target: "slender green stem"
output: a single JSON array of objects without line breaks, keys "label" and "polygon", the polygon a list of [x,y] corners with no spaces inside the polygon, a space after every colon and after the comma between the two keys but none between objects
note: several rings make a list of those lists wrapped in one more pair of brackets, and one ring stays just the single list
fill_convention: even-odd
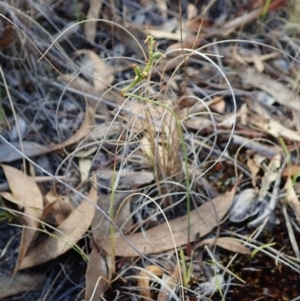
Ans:
[{"label": "slender green stem", "polygon": [[261,16],[261,21],[264,22],[266,18],[266,16],[268,12],[271,2],[271,0],[267,0],[263,8],[263,10]]}]

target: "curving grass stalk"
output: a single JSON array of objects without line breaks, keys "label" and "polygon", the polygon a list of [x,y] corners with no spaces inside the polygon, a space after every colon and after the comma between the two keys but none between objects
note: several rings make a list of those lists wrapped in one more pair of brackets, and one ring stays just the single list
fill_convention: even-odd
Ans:
[{"label": "curving grass stalk", "polygon": [[188,162],[187,149],[184,140],[184,138],[180,120],[174,110],[169,107],[165,104],[148,98],[126,92],[138,84],[143,80],[149,78],[149,75],[153,67],[155,61],[164,55],[156,51],[157,45],[154,38],[149,34],[144,43],[148,43],[149,54],[149,58],[147,64],[142,71],[136,64],[132,66],[135,72],[135,77],[132,83],[123,89],[120,93],[125,97],[132,97],[143,101],[146,103],[150,103],[154,105],[160,106],[170,112],[175,119],[183,153],[185,165],[186,183],[186,195],[188,223],[188,238],[187,243],[190,244],[190,213],[191,209],[190,198],[190,182],[189,177]]}]

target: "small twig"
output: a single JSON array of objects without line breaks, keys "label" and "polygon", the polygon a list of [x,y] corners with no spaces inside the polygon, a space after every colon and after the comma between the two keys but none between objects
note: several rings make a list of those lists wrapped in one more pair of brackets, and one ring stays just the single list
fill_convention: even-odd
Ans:
[{"label": "small twig", "polygon": [[251,139],[247,138],[237,135],[233,135],[232,138],[232,143],[239,145],[243,145],[245,147],[261,154],[269,158],[270,158],[274,157],[280,148],[278,147],[272,147],[264,145],[258,142]]},{"label": "small twig", "polygon": [[[54,181],[53,178],[46,176],[43,176],[39,177],[32,177],[33,181],[35,181],[37,183],[41,183],[50,181]],[[3,192],[9,190],[9,186],[8,182],[5,182],[0,184],[0,192]],[[77,180],[74,178],[68,178],[65,176],[56,176],[58,179],[66,181],[70,181]]]}]

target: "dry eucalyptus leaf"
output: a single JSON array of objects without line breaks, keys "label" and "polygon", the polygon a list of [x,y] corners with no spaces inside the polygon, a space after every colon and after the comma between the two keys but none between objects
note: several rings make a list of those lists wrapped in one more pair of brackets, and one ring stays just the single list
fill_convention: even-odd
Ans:
[{"label": "dry eucalyptus leaf", "polygon": [[85,59],[81,60],[81,66],[84,70],[83,73],[87,73],[92,76],[93,83],[95,87],[98,91],[103,91],[113,83],[114,79],[114,70],[113,66],[108,63],[103,59],[100,58],[94,51],[85,49],[83,50],[79,50],[74,53],[77,55],[84,55]]},{"label": "dry eucalyptus leaf", "polygon": [[[126,229],[130,228],[133,222],[130,216],[130,203],[131,199],[128,197],[130,193],[124,192],[115,192],[113,202],[111,199],[111,195],[99,195],[98,202],[98,206],[105,212],[109,215],[113,211],[113,219],[118,227],[124,227],[120,230],[126,231]],[[92,222],[92,231],[95,241],[98,241],[110,235],[110,229],[111,224],[101,212],[97,210],[95,214],[94,218]],[[111,207],[113,204],[113,209],[111,212]],[[101,248],[101,245],[98,246]]]},{"label": "dry eucalyptus leaf", "polygon": [[7,192],[5,191],[0,193],[1,197],[12,203],[13,203],[19,206],[19,208],[23,208],[22,203],[23,202],[16,199],[15,198],[10,192]]},{"label": "dry eucalyptus leaf", "polygon": [[92,160],[90,159],[85,159],[81,158],[83,159],[79,159],[79,167],[81,183],[83,183],[88,179],[90,170],[92,165]]},{"label": "dry eucalyptus leaf", "polygon": [[251,174],[252,186],[255,187],[256,187],[256,185],[257,175],[260,169],[260,165],[259,167],[255,162],[254,159],[250,158],[248,158],[247,161],[247,165]]},{"label": "dry eucalyptus leaf", "polygon": [[167,2],[166,0],[156,0],[157,5],[159,10],[160,10],[161,14],[161,16],[165,19],[167,19],[167,15],[168,11]]},{"label": "dry eucalyptus leaf", "polygon": [[190,3],[187,6],[187,19],[190,20],[191,20],[197,17],[198,13],[198,9],[197,8],[194,4]]},{"label": "dry eucalyptus leaf", "polygon": [[214,238],[212,238],[206,239],[198,243],[195,247],[195,249],[201,247],[205,245],[209,245],[214,244],[225,249],[236,253],[245,254],[250,254],[250,250],[236,239],[231,237],[220,237],[216,239]]},{"label": "dry eucalyptus leaf", "polygon": [[115,275],[116,271],[116,260],[115,256],[110,254],[106,254],[105,259],[106,264],[108,271],[108,280],[111,281],[112,277]]},{"label": "dry eucalyptus leaf", "polygon": [[46,276],[42,274],[33,274],[32,272],[27,274],[21,273],[17,273],[17,274],[13,276],[7,275],[0,275],[0,300],[23,292],[34,291],[42,290],[44,287],[47,280]]},{"label": "dry eucalyptus leaf", "polygon": [[[146,236],[142,233],[137,233],[127,236],[129,243],[122,237],[114,237],[114,251],[111,242],[111,238],[109,237],[105,238],[100,244],[106,252],[115,254],[116,256],[131,257],[140,255],[133,249],[132,245],[140,252],[147,255],[147,254],[164,252],[183,245],[187,244],[188,220],[187,216],[183,216],[170,221],[169,221],[168,225],[165,223],[147,230],[147,234]],[[190,242],[193,242],[198,233],[201,237],[206,235],[212,231],[219,223],[231,207],[235,192],[235,188],[231,190],[231,191],[221,195],[190,212]],[[172,235],[175,242],[175,247],[171,236]],[[168,230],[170,226],[172,233]]]},{"label": "dry eucalyptus leaf", "polygon": [[295,190],[294,186],[292,182],[291,177],[288,177],[285,185],[286,195],[286,199],[289,203],[290,207],[291,206],[295,213],[298,221],[300,221],[300,202]]},{"label": "dry eucalyptus leaf", "polygon": [[64,148],[80,141],[87,136],[90,132],[94,123],[94,117],[92,108],[88,106],[86,109],[84,120],[82,124],[79,129],[75,132],[75,134],[68,139],[63,142],[55,147],[53,150]]},{"label": "dry eucalyptus leaf", "polygon": [[295,125],[296,130],[299,132],[300,132],[300,110],[292,109],[293,122]]},{"label": "dry eucalyptus leaf", "polygon": [[247,160],[247,165],[249,169],[251,174],[252,184],[253,187],[257,187],[256,186],[257,175],[261,168],[262,168],[262,162],[267,158],[258,154],[255,154],[253,159],[249,158]]},{"label": "dry eucalyptus leaf", "polygon": [[[96,19],[100,16],[99,15],[102,5],[102,0],[90,0],[90,7],[87,14],[87,20]],[[84,33],[87,40],[88,41],[92,43],[93,43],[95,38],[96,32],[97,21],[89,21],[85,23],[84,28]]]},{"label": "dry eucalyptus leaf", "polygon": [[25,226],[22,231],[22,235],[19,252],[17,263],[15,268],[15,272],[18,271],[20,265],[23,259],[27,252],[29,247],[33,240],[39,225],[39,221],[41,218],[43,210],[43,197],[41,192],[38,186],[34,180],[23,172],[16,169],[12,167],[5,165],[1,165],[5,174],[7,180],[11,191],[13,196],[19,203],[19,209],[22,206],[24,209],[24,216]]},{"label": "dry eucalyptus leaf", "polygon": [[213,124],[213,122],[209,119],[201,117],[196,116],[191,118],[190,118],[184,123],[187,128],[195,130],[200,131],[203,129],[207,128]]},{"label": "dry eucalyptus leaf", "polygon": [[98,301],[100,296],[105,292],[106,288],[109,284],[108,277],[108,272],[106,264],[104,259],[101,255],[98,249],[94,247],[91,252],[89,256],[87,269],[86,274],[86,278],[85,301]]},{"label": "dry eucalyptus leaf", "polygon": [[151,300],[151,295],[150,288],[151,290],[150,282],[153,277],[152,275],[158,276],[162,276],[163,272],[163,270],[157,266],[153,265],[149,265],[143,270],[139,273],[137,286],[139,289],[140,295],[143,296],[143,300]]},{"label": "dry eucalyptus leaf", "polygon": [[173,272],[170,276],[164,273],[162,279],[166,285],[161,285],[161,288],[158,295],[157,301],[169,301],[170,299],[170,290],[174,290],[177,286],[180,281],[181,274],[181,270],[179,266],[179,264],[177,264]]},{"label": "dry eucalyptus leaf", "polygon": [[58,81],[59,80],[66,82],[73,88],[83,92],[89,95],[99,98],[99,100],[96,100],[93,98],[86,97],[88,104],[94,108],[100,114],[107,116],[108,112],[107,107],[101,101],[101,99],[120,105],[120,106],[124,104],[125,98],[120,94],[119,90],[115,89],[105,91],[103,90],[101,91],[85,80],[76,75],[75,79],[72,74],[63,74],[58,77]]},{"label": "dry eucalyptus leaf", "polygon": [[[101,102],[101,97],[104,92],[105,91],[100,91],[96,89],[93,85],[78,76],[75,77],[71,74],[63,74],[58,77],[58,80],[65,82],[72,88],[83,92],[96,97],[99,97],[99,101],[96,100],[92,98],[86,97],[84,98],[86,99],[88,104],[94,108],[95,108],[95,111],[103,114],[107,114],[108,116],[108,111],[106,105]],[[117,98],[117,96],[108,94],[106,94],[106,100],[115,102]]]},{"label": "dry eucalyptus leaf", "polygon": [[255,189],[250,188],[242,191],[240,194],[236,195],[235,199],[234,200],[233,205],[229,213],[229,218],[231,222],[237,222],[235,223],[241,222],[255,215],[259,212],[259,203]]},{"label": "dry eucalyptus leaf", "polygon": [[87,139],[89,141],[94,141],[101,142],[102,139],[117,139],[121,133],[123,129],[123,127],[121,123],[117,122],[112,122],[114,123],[108,122],[103,122],[102,124],[95,126],[88,136]]},{"label": "dry eucalyptus leaf", "polygon": [[0,47],[5,47],[11,44],[16,38],[14,34],[15,30],[15,28],[13,25],[9,25],[2,27],[2,24],[0,25],[2,28],[1,27],[0,40]]},{"label": "dry eucalyptus leaf", "polygon": [[[84,142],[80,144],[80,148],[74,150],[73,155],[78,158],[85,158],[96,152],[103,140],[117,140],[122,132],[123,128],[122,124],[121,124],[117,122],[110,123],[112,122],[103,122],[102,124],[94,126],[90,130],[90,131],[85,137]],[[86,143],[88,145],[85,147]]]},{"label": "dry eucalyptus leaf", "polygon": [[[53,259],[63,254],[74,246],[83,236],[91,224],[95,213],[95,206],[85,199],[81,203],[59,226],[48,238],[28,253],[21,263],[20,269],[23,269],[38,265]],[[88,195],[87,198],[96,204],[97,198],[97,190],[92,186]]]},{"label": "dry eucalyptus leaf", "polygon": [[300,166],[296,165],[288,165],[284,170],[282,174],[282,176],[287,177],[292,177],[296,175],[300,175]]},{"label": "dry eucalyptus leaf", "polygon": [[[159,39],[166,39],[171,40],[180,41],[181,35],[179,31],[173,32],[168,32],[164,30],[154,29],[149,29],[148,32],[148,34],[151,34],[154,38]],[[183,33],[184,36],[187,34]]]},{"label": "dry eucalyptus leaf", "polygon": [[294,211],[296,215],[298,222],[299,224],[300,222],[300,202],[296,202],[298,203],[290,203],[290,205]]},{"label": "dry eucalyptus leaf", "polygon": [[298,197],[293,186],[293,185],[291,177],[288,177],[286,181],[285,187],[284,187],[286,191],[286,200],[289,202],[294,203],[298,203],[299,201]]},{"label": "dry eucalyptus leaf", "polygon": [[98,183],[102,186],[104,187],[111,188],[112,184],[110,180],[115,179],[117,189],[131,189],[131,188],[140,186],[151,182],[154,181],[154,175],[152,172],[142,171],[139,172],[123,169],[120,171],[116,171],[109,169],[101,169],[97,174]]},{"label": "dry eucalyptus leaf", "polygon": [[265,120],[258,120],[258,119],[252,121],[253,125],[257,126],[258,127],[267,133],[277,138],[280,137],[280,136],[292,141],[300,142],[300,135],[297,131],[291,130],[287,128],[283,125],[277,121],[273,119]]},{"label": "dry eucalyptus leaf", "polygon": [[272,183],[277,179],[279,173],[279,169],[281,165],[281,157],[279,153],[272,158],[263,177],[262,178],[261,184],[261,188],[259,192],[258,200],[261,201],[264,199],[268,192]]},{"label": "dry eucalyptus leaf", "polygon": [[294,92],[289,89],[283,84],[267,75],[258,72],[253,68],[248,68],[246,69],[241,69],[238,74],[241,77],[255,87],[259,88],[269,94],[277,100],[277,102],[288,107],[288,108],[293,109],[300,110],[300,98],[298,94]]},{"label": "dry eucalyptus leaf", "polygon": [[47,200],[51,199],[51,201],[46,204],[44,208],[42,220],[53,225],[60,225],[71,213],[74,209],[68,197],[62,196],[54,195],[52,191],[49,191],[45,198]]},{"label": "dry eucalyptus leaf", "polygon": [[107,32],[111,32],[111,34],[116,36],[116,37],[120,42],[123,45],[128,49],[132,50],[139,57],[147,58],[145,54],[148,50],[145,43],[143,43],[146,37],[146,32],[140,27],[130,23],[131,22],[126,22],[126,31],[124,26],[122,26],[124,20],[122,17],[115,14],[114,17],[114,21],[121,26],[112,26],[112,24],[104,23],[103,22],[103,26]]},{"label": "dry eucalyptus leaf", "polygon": [[214,103],[210,106],[212,110],[220,114],[223,114],[225,111],[226,103],[223,97],[218,96],[213,98],[216,102]]},{"label": "dry eucalyptus leaf", "polygon": [[263,59],[262,61],[261,56],[254,52],[252,52],[252,57],[254,64],[255,67],[258,72],[261,73],[263,72],[265,67],[264,66]]},{"label": "dry eucalyptus leaf", "polygon": [[[5,142],[0,144],[0,162],[3,163],[7,163],[24,158],[25,157],[29,157],[29,158],[37,156],[48,153],[51,151],[51,147],[47,146],[47,147],[34,142],[28,141],[22,141],[22,143],[18,142],[6,143]],[[13,146],[23,154],[21,154],[15,151],[12,147]]]}]

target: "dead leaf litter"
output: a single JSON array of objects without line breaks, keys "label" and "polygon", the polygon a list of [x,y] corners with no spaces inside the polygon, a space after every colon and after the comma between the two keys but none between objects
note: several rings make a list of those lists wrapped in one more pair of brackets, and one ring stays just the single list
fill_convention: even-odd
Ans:
[{"label": "dead leaf litter", "polygon": [[299,94],[299,33],[294,25],[299,22],[296,4],[280,1],[239,3],[223,1],[191,3],[171,1],[115,1],[108,4],[100,1],[67,1],[49,6],[22,0],[12,6],[11,0],[1,1],[0,36],[1,59],[0,146],[1,175],[0,180],[0,281],[5,287],[0,292],[0,299],[47,300],[156,300],[211,300],[296,300],[299,296],[299,223],[300,219],[299,188],[300,99]]}]

